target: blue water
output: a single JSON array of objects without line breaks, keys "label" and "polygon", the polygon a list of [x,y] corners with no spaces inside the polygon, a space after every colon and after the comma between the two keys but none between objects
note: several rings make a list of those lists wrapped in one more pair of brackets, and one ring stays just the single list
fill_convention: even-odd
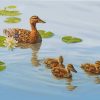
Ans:
[{"label": "blue water", "polygon": [[[0,4],[0,8],[1,8],[8,5],[15,4],[23,14],[20,16],[22,20],[21,23],[17,24],[7,24],[3,22],[3,21],[5,17],[0,17],[0,23],[2,23],[2,25],[0,29],[0,33],[2,36],[2,30],[5,28],[16,27],[30,29],[30,27],[28,21],[31,15],[37,15],[41,18],[43,19],[48,23],[44,24],[40,24],[36,27],[39,29],[44,29],[48,31],[51,31],[55,33],[55,36],[49,39],[43,39],[43,40],[42,44],[32,45],[30,49],[28,46],[25,50],[25,48],[17,48],[12,51],[7,50],[7,48],[0,48],[0,60],[4,61],[5,62],[7,67],[5,71],[0,72],[0,100],[34,100],[34,99],[38,100],[45,99],[43,100],[50,99],[64,100],[68,99],[73,100],[79,99],[77,100],[99,100],[100,96],[100,76],[92,76],[88,75],[80,68],[80,64],[88,62],[93,64],[96,60],[100,60],[100,33],[100,26],[99,28],[100,19],[99,21],[100,15],[100,2],[70,2],[66,1],[60,2],[54,1],[50,2],[42,1],[32,1],[30,0],[26,1],[22,0],[22,1],[5,0],[3,1],[1,0]],[[53,77],[51,73],[50,69],[47,69],[42,62],[44,58],[51,57],[57,57],[61,54],[64,58],[64,64],[67,65],[68,63],[72,63],[75,67],[75,69],[79,72],[76,74],[73,73],[73,80],[71,81],[66,79],[62,80],[58,80]],[[71,35],[79,37],[83,39],[83,42],[75,44],[66,44],[61,41],[61,37],[65,35]]]}]

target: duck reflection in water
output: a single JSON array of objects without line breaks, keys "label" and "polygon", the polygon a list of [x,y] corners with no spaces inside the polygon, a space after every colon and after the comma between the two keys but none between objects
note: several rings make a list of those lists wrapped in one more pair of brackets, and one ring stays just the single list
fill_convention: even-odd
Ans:
[{"label": "duck reflection in water", "polygon": [[72,84],[73,80],[74,79],[71,78],[67,79],[67,89],[68,91],[72,91],[76,89],[78,87],[76,86],[75,86]]},{"label": "duck reflection in water", "polygon": [[98,76],[96,77],[95,78],[95,82],[96,84],[100,84],[100,77]]},{"label": "duck reflection in water", "polygon": [[36,67],[42,65],[40,64],[41,60],[39,60],[37,55],[39,50],[41,46],[41,43],[32,44],[26,43],[18,43],[16,47],[20,47],[22,49],[26,49],[31,48],[32,50],[32,56],[31,61],[32,65]]}]

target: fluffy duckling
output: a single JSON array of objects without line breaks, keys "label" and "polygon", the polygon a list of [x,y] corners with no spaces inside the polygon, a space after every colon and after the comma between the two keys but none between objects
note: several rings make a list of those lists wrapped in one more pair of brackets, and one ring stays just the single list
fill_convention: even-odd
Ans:
[{"label": "fluffy duckling", "polygon": [[18,43],[32,43],[32,44],[36,43],[40,43],[42,40],[42,39],[38,31],[37,32],[36,24],[39,23],[46,23],[37,16],[32,16],[30,19],[31,31],[24,29],[15,28],[9,29],[4,29],[4,32],[7,37],[14,37],[17,42],[18,40]]},{"label": "fluffy duckling", "polygon": [[98,63],[93,64],[85,63],[87,64],[83,64],[82,63],[81,68],[85,69],[83,70],[85,71],[92,74],[100,74],[100,65],[96,64]]},{"label": "fluffy duckling", "polygon": [[96,61],[95,63],[96,73],[100,74],[100,61]]},{"label": "fluffy duckling", "polygon": [[58,57],[60,58],[49,58],[45,59],[44,63],[45,63],[48,68],[58,67],[59,65],[63,67],[64,67],[63,62],[63,57],[61,56]]},{"label": "fluffy duckling", "polygon": [[63,57],[61,55],[58,59],[58,62],[52,61],[50,65],[48,66],[51,68],[58,67],[65,68],[65,66],[63,64]]},{"label": "fluffy duckling", "polygon": [[96,60],[95,65],[100,67],[100,61],[97,61]]},{"label": "fluffy duckling", "polygon": [[51,70],[53,75],[57,78],[72,78],[72,74],[71,71],[75,72],[76,74],[77,72],[72,64],[68,64],[66,68],[58,67],[51,68],[53,69]]}]

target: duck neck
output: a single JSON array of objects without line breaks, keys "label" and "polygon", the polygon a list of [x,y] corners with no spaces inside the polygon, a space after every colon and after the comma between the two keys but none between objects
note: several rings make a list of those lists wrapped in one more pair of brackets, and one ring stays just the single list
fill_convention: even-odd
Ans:
[{"label": "duck neck", "polygon": [[69,73],[71,73],[70,69],[66,68],[66,71]]},{"label": "duck neck", "polygon": [[37,31],[36,27],[36,23],[32,24],[31,25],[31,30],[34,31],[32,30]]}]

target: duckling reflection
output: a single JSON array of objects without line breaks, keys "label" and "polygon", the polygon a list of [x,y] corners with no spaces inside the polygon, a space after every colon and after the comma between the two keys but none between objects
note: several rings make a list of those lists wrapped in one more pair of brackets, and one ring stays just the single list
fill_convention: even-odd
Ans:
[{"label": "duckling reflection", "polygon": [[32,44],[26,43],[19,43],[18,42],[17,47],[19,47],[23,49],[31,48],[32,50],[32,56],[31,61],[32,65],[37,67],[37,66],[41,65],[40,62],[40,60],[39,60],[37,55],[39,50],[41,46],[41,43]]},{"label": "duckling reflection", "polygon": [[72,78],[68,79],[67,78],[67,83],[68,81],[67,86],[67,90],[72,91],[76,89],[78,87],[76,86],[75,86],[72,84],[73,80]]},{"label": "duckling reflection", "polygon": [[99,76],[95,77],[94,83],[95,82],[96,84],[100,84],[100,77]]}]

